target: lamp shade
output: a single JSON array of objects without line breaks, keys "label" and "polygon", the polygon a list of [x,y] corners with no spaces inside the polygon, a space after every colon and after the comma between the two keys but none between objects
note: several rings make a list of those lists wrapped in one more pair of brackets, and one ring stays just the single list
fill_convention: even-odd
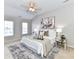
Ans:
[{"label": "lamp shade", "polygon": [[56,32],[62,32],[62,28],[58,28],[57,27]]},{"label": "lamp shade", "polygon": [[62,29],[65,27],[62,25],[58,25],[56,31],[57,32],[62,32]]},{"label": "lamp shade", "polygon": [[33,30],[36,32],[39,30],[36,28]]}]

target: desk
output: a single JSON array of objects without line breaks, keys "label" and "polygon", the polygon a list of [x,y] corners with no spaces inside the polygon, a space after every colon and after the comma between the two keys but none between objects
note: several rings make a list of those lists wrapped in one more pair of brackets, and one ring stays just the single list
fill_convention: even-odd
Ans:
[{"label": "desk", "polygon": [[67,41],[65,39],[64,41],[58,40],[60,41],[56,41],[57,43],[57,45],[60,49],[62,46],[65,50],[67,47]]}]

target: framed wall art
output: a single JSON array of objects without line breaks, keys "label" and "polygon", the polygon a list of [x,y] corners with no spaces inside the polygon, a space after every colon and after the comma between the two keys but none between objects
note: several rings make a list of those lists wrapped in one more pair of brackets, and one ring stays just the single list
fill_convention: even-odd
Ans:
[{"label": "framed wall art", "polygon": [[55,28],[55,16],[51,17],[46,17],[42,18],[41,23],[41,28],[46,29],[50,28],[51,29]]}]

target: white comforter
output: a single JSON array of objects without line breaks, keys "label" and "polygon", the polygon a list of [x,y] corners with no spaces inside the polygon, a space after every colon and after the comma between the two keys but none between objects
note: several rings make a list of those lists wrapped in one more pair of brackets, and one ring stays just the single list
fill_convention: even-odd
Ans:
[{"label": "white comforter", "polygon": [[34,40],[32,36],[24,37],[26,36],[22,37],[22,38],[21,42],[24,43],[29,47],[33,49],[39,54],[41,54],[42,58],[43,56],[47,56],[47,55],[53,47],[52,46],[50,42],[51,41],[47,39],[41,40],[35,39]]}]

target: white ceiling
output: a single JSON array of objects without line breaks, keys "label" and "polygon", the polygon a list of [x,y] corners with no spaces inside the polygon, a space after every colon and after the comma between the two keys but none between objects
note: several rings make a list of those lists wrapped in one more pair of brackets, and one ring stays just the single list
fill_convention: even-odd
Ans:
[{"label": "white ceiling", "polygon": [[4,1],[5,6],[4,4],[5,10],[4,9],[5,16],[9,16],[20,17],[27,19],[31,19],[35,17],[36,15],[44,13],[48,11],[50,11],[60,7],[68,3],[70,3],[74,0],[69,0],[68,2],[64,3],[62,2],[66,0],[35,0],[41,8],[40,12],[37,14],[33,14],[26,12],[25,7],[24,9],[23,4],[24,6],[27,1],[28,0],[4,0],[5,2]]}]

